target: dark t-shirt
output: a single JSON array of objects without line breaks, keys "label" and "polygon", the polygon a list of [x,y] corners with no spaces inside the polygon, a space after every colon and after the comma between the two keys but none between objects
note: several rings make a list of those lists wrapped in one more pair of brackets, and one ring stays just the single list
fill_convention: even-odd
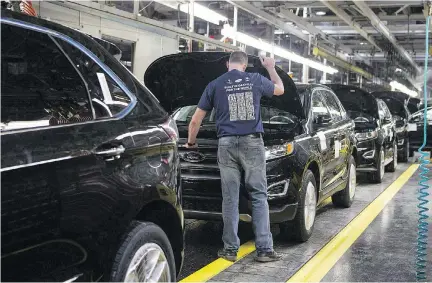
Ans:
[{"label": "dark t-shirt", "polygon": [[199,108],[206,111],[211,111],[214,107],[215,111],[215,118],[218,137],[238,135],[245,135],[264,132],[261,118],[260,107],[260,101],[262,96],[271,97],[274,93],[274,84],[268,79],[257,73],[248,73],[235,70],[231,70],[213,81],[207,86],[198,104]]}]

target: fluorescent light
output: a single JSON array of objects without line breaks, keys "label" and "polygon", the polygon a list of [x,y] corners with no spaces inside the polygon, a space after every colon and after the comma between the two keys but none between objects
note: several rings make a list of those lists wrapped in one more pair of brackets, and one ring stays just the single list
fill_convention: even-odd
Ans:
[{"label": "fluorescent light", "polygon": [[360,45],[366,45],[368,43],[364,42],[360,42]]},{"label": "fluorescent light", "polygon": [[319,62],[317,62],[301,56],[291,51],[285,49],[278,46],[274,46],[271,44],[262,40],[259,38],[255,38],[246,34],[240,32],[236,32],[231,26],[225,25],[221,32],[223,36],[234,38],[239,42],[253,47],[266,52],[272,53],[272,50],[275,55],[298,63],[303,64],[315,69],[331,74],[337,73],[339,71],[336,69],[325,65]]},{"label": "fluorescent light", "polygon": [[322,16],[326,15],[326,12],[324,11],[317,11],[316,14],[318,16]]},{"label": "fluorescent light", "polygon": [[[194,16],[202,19],[209,22],[219,25],[220,21],[224,22],[228,22],[228,18],[206,7],[195,2],[194,3]],[[166,6],[177,10],[177,1],[170,1],[156,0],[155,2],[159,3]],[[185,13],[189,13],[189,9],[188,4],[180,4],[179,6],[181,11]]]},{"label": "fluorescent light", "polygon": [[398,90],[407,94],[413,97],[419,96],[417,95],[419,94],[415,91],[411,90],[404,85],[399,83],[400,82],[395,81],[391,81],[390,84],[392,90]]},{"label": "fluorescent light", "polygon": [[308,34],[310,33],[306,30],[302,30],[302,33],[307,34]]}]

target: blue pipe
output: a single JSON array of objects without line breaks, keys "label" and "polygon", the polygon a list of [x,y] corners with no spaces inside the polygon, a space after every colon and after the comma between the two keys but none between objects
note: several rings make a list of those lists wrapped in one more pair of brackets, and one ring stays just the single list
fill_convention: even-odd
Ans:
[{"label": "blue pipe", "polygon": [[422,150],[426,146],[427,140],[427,129],[428,125],[427,112],[427,77],[428,65],[429,43],[429,28],[431,16],[428,16],[426,23],[426,35],[425,44],[426,48],[424,68],[424,126],[423,145],[419,148],[420,158],[420,168],[419,175],[420,177],[418,194],[418,211],[419,215],[418,226],[417,249],[416,266],[416,278],[418,282],[427,280],[427,253],[428,231],[428,204],[429,188],[428,181],[429,179],[428,174],[429,170],[428,165],[429,163],[428,154]]}]

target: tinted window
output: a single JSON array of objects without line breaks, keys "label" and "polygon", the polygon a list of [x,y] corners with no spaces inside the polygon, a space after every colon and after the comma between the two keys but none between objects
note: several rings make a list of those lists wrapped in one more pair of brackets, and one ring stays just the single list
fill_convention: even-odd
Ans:
[{"label": "tinted window", "polygon": [[385,119],[383,118],[391,119],[392,116],[385,102],[380,99],[378,101],[379,109],[379,113],[380,119]]},{"label": "tinted window", "polygon": [[313,118],[314,120],[316,116],[321,115],[330,115],[329,111],[326,106],[326,105],[323,100],[323,98],[319,91],[314,91],[312,98],[312,108]]},{"label": "tinted window", "polygon": [[73,66],[51,38],[44,34],[8,25],[1,24],[1,65],[2,69],[1,84],[1,129],[6,130],[54,125],[92,120],[93,117],[85,84]]},{"label": "tinted window", "polygon": [[342,119],[342,115],[340,106],[339,105],[338,101],[334,94],[328,91],[322,90],[321,89],[321,93],[322,93],[324,97],[332,118],[333,119],[336,121],[338,121]]},{"label": "tinted window", "polygon": [[96,118],[112,117],[129,105],[130,99],[114,81],[98,64],[85,55],[82,51],[61,40],[57,40],[57,41],[61,47],[69,57],[86,83],[89,91],[93,106],[95,110]]}]

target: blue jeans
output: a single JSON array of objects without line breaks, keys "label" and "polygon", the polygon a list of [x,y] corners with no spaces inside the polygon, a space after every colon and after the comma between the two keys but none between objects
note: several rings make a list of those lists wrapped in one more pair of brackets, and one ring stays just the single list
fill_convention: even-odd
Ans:
[{"label": "blue jeans", "polygon": [[240,241],[238,237],[239,207],[239,194],[241,179],[241,171],[244,170],[245,174],[245,184],[246,188],[250,194],[252,205],[252,221],[255,238],[256,248],[258,252],[268,252],[273,250],[273,244],[272,235],[270,231],[269,208],[267,200],[267,186],[266,171],[265,150],[262,138],[250,136],[230,136],[220,138],[218,146],[218,162],[220,170],[223,201],[222,206],[223,221],[224,225],[223,232],[223,236],[224,248],[236,251],[239,249]]}]

